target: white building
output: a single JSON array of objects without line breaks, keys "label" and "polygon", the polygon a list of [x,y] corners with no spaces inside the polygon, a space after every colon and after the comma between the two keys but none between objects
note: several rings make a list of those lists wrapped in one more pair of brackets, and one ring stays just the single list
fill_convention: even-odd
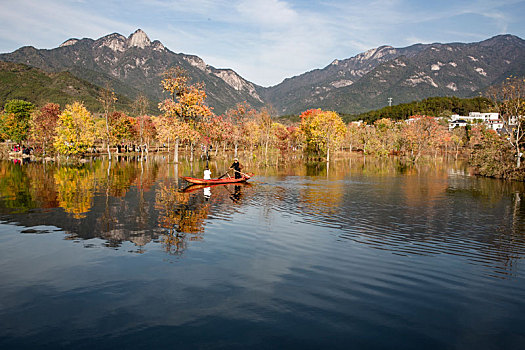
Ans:
[{"label": "white building", "polygon": [[451,120],[449,123],[449,130],[451,130],[457,127],[464,127],[468,125],[468,122],[463,119],[459,119],[462,117],[458,116],[458,119]]},{"label": "white building", "polygon": [[[497,131],[498,130],[503,128],[504,124],[503,120],[499,118],[499,113],[490,113],[470,112],[468,116],[451,115],[449,123],[449,130],[451,130],[458,126],[465,126],[469,124],[483,123],[489,128]],[[512,118],[511,121],[512,124]]]}]

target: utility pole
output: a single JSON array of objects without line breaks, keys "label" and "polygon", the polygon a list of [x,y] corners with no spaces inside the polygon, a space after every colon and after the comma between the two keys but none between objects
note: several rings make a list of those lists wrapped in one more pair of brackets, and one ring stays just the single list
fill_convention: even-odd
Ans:
[{"label": "utility pole", "polygon": [[390,97],[388,98],[389,106],[390,108],[392,104],[392,98]]}]

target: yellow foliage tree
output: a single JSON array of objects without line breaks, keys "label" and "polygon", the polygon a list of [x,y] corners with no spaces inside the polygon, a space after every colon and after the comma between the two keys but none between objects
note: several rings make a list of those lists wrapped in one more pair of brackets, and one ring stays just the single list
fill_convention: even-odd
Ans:
[{"label": "yellow foliage tree", "polygon": [[[161,83],[164,90],[170,93],[172,99],[167,99],[160,103],[159,108],[167,119],[161,121],[166,124],[173,124],[169,129],[175,132],[181,128],[175,125],[183,126],[179,123],[185,123],[195,131],[198,130],[197,124],[203,121],[201,120],[212,115],[211,108],[205,104],[206,95],[203,84],[199,84],[189,85],[186,73],[182,68],[177,67],[171,69],[164,73],[164,78]],[[179,140],[183,139],[185,135],[180,135],[176,133],[167,138],[175,138],[175,162],[178,162],[178,150]],[[181,132],[187,134],[186,129],[188,128],[183,128]],[[191,145],[193,152],[193,142]]]},{"label": "yellow foliage tree", "polygon": [[314,109],[303,112],[300,116],[301,120],[300,128],[305,138],[308,151],[318,154],[325,154],[328,162],[330,159],[330,151],[336,148],[344,139],[346,131],[346,127],[344,123],[337,113],[332,111],[323,111],[320,109]]},{"label": "yellow foliage tree", "polygon": [[57,126],[57,135],[55,136],[54,147],[60,154],[67,155],[79,155],[84,153],[94,144],[95,138],[95,123],[90,112],[86,109],[82,103],[76,102],[71,105],[67,105],[65,110],[59,115]]}]

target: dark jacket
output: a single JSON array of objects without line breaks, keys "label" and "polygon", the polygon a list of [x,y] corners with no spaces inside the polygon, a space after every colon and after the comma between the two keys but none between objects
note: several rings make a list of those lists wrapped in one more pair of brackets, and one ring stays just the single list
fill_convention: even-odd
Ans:
[{"label": "dark jacket", "polygon": [[236,161],[230,166],[230,170],[231,169],[235,170],[235,178],[241,178],[242,176],[242,174],[240,173],[243,168],[242,164],[240,162]]}]

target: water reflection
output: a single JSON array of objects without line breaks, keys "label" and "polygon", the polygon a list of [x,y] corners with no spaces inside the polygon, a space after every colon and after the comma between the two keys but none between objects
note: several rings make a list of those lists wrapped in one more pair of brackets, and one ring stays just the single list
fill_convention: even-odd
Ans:
[{"label": "water reflection", "polygon": [[[471,177],[463,164],[438,161],[425,164],[404,164],[394,159],[385,160],[358,158],[335,162],[329,167],[324,163],[304,163],[299,160],[267,168],[247,159],[245,166],[258,174],[251,185],[187,186],[178,176],[202,174],[204,163],[171,164],[162,156],[141,159],[119,158],[112,162],[104,159],[94,160],[80,166],[61,166],[53,164],[16,164],[9,162],[0,162],[0,213],[2,220],[26,226],[53,225],[65,231],[68,239],[79,240],[102,238],[105,246],[117,248],[128,240],[141,249],[151,242],[159,242],[167,253],[180,254],[187,249],[188,242],[205,240],[206,227],[210,221],[227,220],[243,207],[263,210],[265,221],[274,221],[288,230],[293,228],[294,222],[326,228],[342,242],[346,240],[403,255],[459,254],[478,264],[486,264],[496,270],[509,272],[524,253],[524,184]],[[212,161],[209,165],[214,174],[219,174],[230,165],[226,159]]]},{"label": "water reflection", "polygon": [[[525,216],[523,184],[471,177],[462,163],[401,164],[394,159],[378,160],[361,158],[332,162],[330,166],[293,161],[274,167],[259,166],[254,160],[242,163],[257,176],[246,185],[190,186],[178,178],[182,175],[200,176],[205,163],[170,163],[167,158],[151,157],[144,159],[97,160],[78,166],[0,163],[0,300],[0,348],[86,348],[115,348],[181,347],[270,348],[342,348],[346,347],[427,349],[462,348],[468,349],[517,347],[523,342],[525,283],[523,268]],[[230,165],[229,160],[213,159],[209,165],[216,177]]]}]

